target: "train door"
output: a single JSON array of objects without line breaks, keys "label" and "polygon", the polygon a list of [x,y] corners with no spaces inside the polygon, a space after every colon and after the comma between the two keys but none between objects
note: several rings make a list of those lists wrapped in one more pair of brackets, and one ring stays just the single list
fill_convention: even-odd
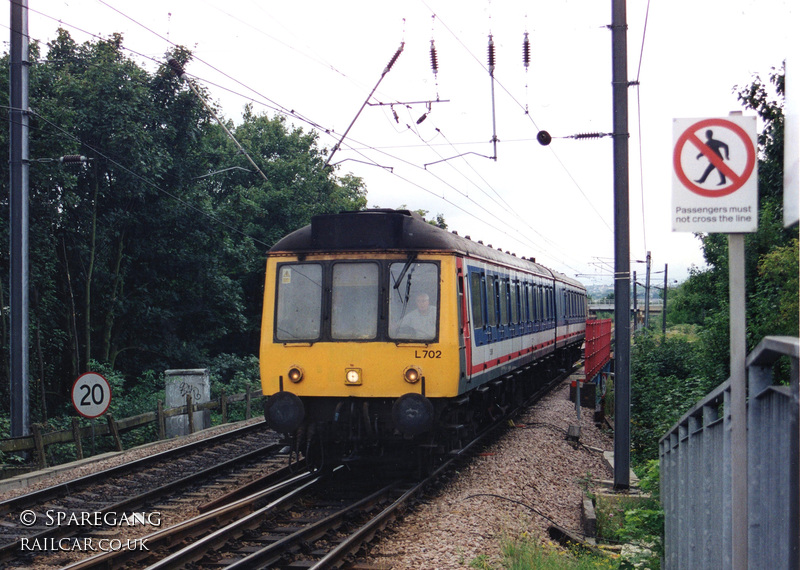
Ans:
[{"label": "train door", "polygon": [[457,275],[458,319],[459,362],[459,392],[466,388],[464,383],[470,381],[467,372],[467,363],[471,353],[471,348],[472,336],[468,325],[469,319],[466,295],[466,287],[463,263],[463,259],[456,257]]},{"label": "train door", "polygon": [[470,323],[471,343],[470,347],[471,353],[467,366],[469,378],[483,369],[479,366],[486,361],[490,343],[492,339],[492,318],[494,306],[493,297],[489,294],[493,289],[491,276],[487,276],[483,268],[470,266],[468,272]]}]

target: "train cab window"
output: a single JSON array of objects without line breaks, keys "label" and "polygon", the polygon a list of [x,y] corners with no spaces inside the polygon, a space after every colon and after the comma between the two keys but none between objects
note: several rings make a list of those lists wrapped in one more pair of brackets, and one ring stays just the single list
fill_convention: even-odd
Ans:
[{"label": "train cab window", "polygon": [[280,341],[317,340],[320,334],[322,299],[322,267],[318,264],[286,264],[279,267],[278,272],[276,307],[275,338]]},{"label": "train cab window", "polygon": [[470,299],[471,303],[473,327],[477,329],[483,328],[485,321],[483,297],[486,297],[483,293],[483,279],[481,274],[477,272],[470,273]]},{"label": "train cab window", "polygon": [[389,264],[389,336],[394,339],[434,340],[437,334],[439,298],[439,269],[437,264],[428,262],[399,262]]},{"label": "train cab window", "polygon": [[379,292],[379,266],[375,263],[338,263],[333,266],[332,285],[331,337],[336,340],[373,339],[377,336],[378,324]]}]

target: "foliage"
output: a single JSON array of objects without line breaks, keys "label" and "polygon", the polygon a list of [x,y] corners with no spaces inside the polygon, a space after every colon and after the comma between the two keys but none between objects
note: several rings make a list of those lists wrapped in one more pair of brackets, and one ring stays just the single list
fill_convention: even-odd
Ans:
[{"label": "foliage", "polygon": [[777,247],[760,258],[758,266],[757,289],[751,298],[751,330],[752,342],[757,342],[767,334],[778,335],[798,336],[798,316],[800,312],[797,293],[800,289],[798,260],[800,256],[798,249],[798,239],[794,238],[789,244]]},{"label": "foliage", "polygon": [[[632,496],[598,494],[595,500],[595,507],[597,516],[598,536],[601,540],[623,545],[619,561],[619,568],[651,568],[656,569],[660,567],[660,559],[664,552],[664,513],[656,494],[649,496]],[[658,460],[649,461],[640,483],[642,489],[648,488],[657,489],[659,474]]]},{"label": "foliage", "polygon": [[716,290],[717,283],[712,279],[712,273],[708,271],[703,271],[694,266],[689,269],[689,278],[674,289],[669,290],[668,299],[667,323],[671,326],[678,324],[703,324],[708,315],[720,308],[720,298]]},{"label": "foliage", "polygon": [[[116,415],[152,408],[163,386],[159,372],[172,368],[198,368],[226,354],[250,363],[258,349],[266,250],[278,239],[310,221],[312,215],[366,207],[366,191],[362,179],[327,168],[315,134],[247,109],[240,125],[226,124],[267,178],[262,178],[226,135],[199,97],[165,64],[150,73],[127,55],[120,35],[79,45],[64,29],[44,49],[32,45],[30,76],[31,123],[30,134],[30,278],[31,414],[33,423],[72,413],[67,404],[73,380],[88,369],[102,370],[125,398],[112,403]],[[9,192],[0,196],[0,272],[0,284],[8,281]],[[0,368],[0,400],[8,403],[8,314],[3,311],[0,344],[5,365]],[[87,164],[69,166],[40,160],[74,154],[89,157]],[[178,46],[165,56],[188,66],[191,52]],[[0,70],[0,89],[8,93],[8,56]],[[8,185],[8,162],[0,165],[0,176]],[[0,304],[7,305],[9,292],[0,287]],[[0,141],[8,146],[8,132],[1,132]]]},{"label": "foliage", "polygon": [[[232,395],[246,393],[247,389],[256,390],[260,388],[259,363],[257,358],[253,355],[240,356],[232,354],[220,354],[209,363],[209,368],[211,372],[211,396],[212,400],[220,397],[223,391],[228,395]],[[239,421],[245,419],[246,404],[241,404],[234,407],[228,404],[228,421]],[[212,423],[217,419],[221,420],[221,414],[215,414],[212,418]],[[262,410],[252,410],[253,415],[258,415]]]},{"label": "foliage", "polygon": [[692,342],[679,335],[663,337],[657,334],[642,334],[636,338],[631,350],[631,451],[636,463],[656,458],[659,438],[699,399],[710,389],[708,380],[698,374],[701,356],[700,343]]},{"label": "foliage", "polygon": [[[505,540],[502,546],[503,559],[498,567],[507,570],[580,570],[601,569],[612,570],[618,568],[618,563],[612,556],[608,556],[590,553],[578,548],[567,550],[557,547],[551,543],[544,545],[539,544],[536,540],[525,533],[518,538]],[[469,567],[488,570],[496,567],[492,565],[486,555],[480,555],[471,561]]]}]

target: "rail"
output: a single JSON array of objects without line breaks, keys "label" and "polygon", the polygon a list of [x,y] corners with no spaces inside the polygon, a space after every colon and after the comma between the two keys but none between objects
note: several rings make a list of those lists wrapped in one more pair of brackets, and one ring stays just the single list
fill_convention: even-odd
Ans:
[{"label": "rail", "polygon": [[37,424],[32,425],[32,435],[0,440],[0,452],[8,453],[34,451],[36,455],[36,468],[42,469],[48,466],[46,448],[54,444],[75,444],[77,459],[84,459],[84,454],[81,441],[85,438],[111,435],[117,452],[123,450],[120,434],[157,422],[158,428],[158,440],[166,439],[165,430],[166,418],[188,414],[189,433],[194,433],[193,412],[219,409],[222,416],[222,423],[228,423],[228,405],[239,402],[245,402],[245,417],[249,420],[252,416],[252,399],[262,397],[261,389],[254,391],[249,388],[243,394],[227,395],[223,392],[219,398],[203,403],[193,403],[191,394],[187,394],[185,405],[165,409],[159,399],[157,410],[117,420],[110,413],[105,415],[106,424],[81,426],[79,418],[73,418],[71,429],[43,433],[41,426]]},{"label": "rail", "polygon": [[[798,421],[800,409],[798,360],[800,356],[800,339],[792,337],[766,337],[747,358],[748,384],[747,436],[748,472],[747,476],[748,564],[750,568],[793,569],[800,567],[800,494],[798,452],[800,436]],[[738,507],[731,501],[731,455],[737,451],[731,448],[730,379],[711,392],[678,421],[660,441],[661,496],[665,514],[665,569],[733,567],[732,527],[733,513]],[[791,386],[775,385],[772,366],[782,357],[788,357],[791,364]]]}]

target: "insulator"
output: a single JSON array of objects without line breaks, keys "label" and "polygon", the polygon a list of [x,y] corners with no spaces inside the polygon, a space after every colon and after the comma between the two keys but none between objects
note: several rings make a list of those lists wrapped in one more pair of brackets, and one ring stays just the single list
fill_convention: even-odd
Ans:
[{"label": "insulator", "polygon": [[168,62],[169,67],[174,71],[180,79],[185,73],[182,66],[178,61],[174,59],[170,59]]},{"label": "insulator", "polygon": [[416,124],[420,124],[427,118],[428,114],[426,113],[424,113],[416,122]]},{"label": "insulator", "polygon": [[387,65],[384,73],[390,71],[402,52],[404,48],[404,41],[403,43],[402,41],[400,46]]},{"label": "insulator", "polygon": [[580,133],[580,134],[572,135],[571,139],[572,138],[577,139],[600,138],[606,137],[610,135],[607,133]]},{"label": "insulator", "polygon": [[551,135],[546,131],[542,130],[537,133],[537,141],[543,146],[549,145],[552,140]]},{"label": "insulator", "polygon": [[530,43],[527,32],[524,33],[523,50],[523,62],[526,69],[529,67],[530,61]]},{"label": "insulator", "polygon": [[488,51],[488,60],[489,70],[493,70],[495,66],[495,56],[494,43],[491,35],[489,36]]},{"label": "insulator", "polygon": [[85,156],[77,155],[67,155],[60,157],[59,162],[63,164],[70,164],[83,163],[87,161],[87,159]]},{"label": "insulator", "polygon": [[438,73],[438,63],[436,49],[434,44],[434,40],[431,40],[430,55],[431,64],[434,75]]}]

